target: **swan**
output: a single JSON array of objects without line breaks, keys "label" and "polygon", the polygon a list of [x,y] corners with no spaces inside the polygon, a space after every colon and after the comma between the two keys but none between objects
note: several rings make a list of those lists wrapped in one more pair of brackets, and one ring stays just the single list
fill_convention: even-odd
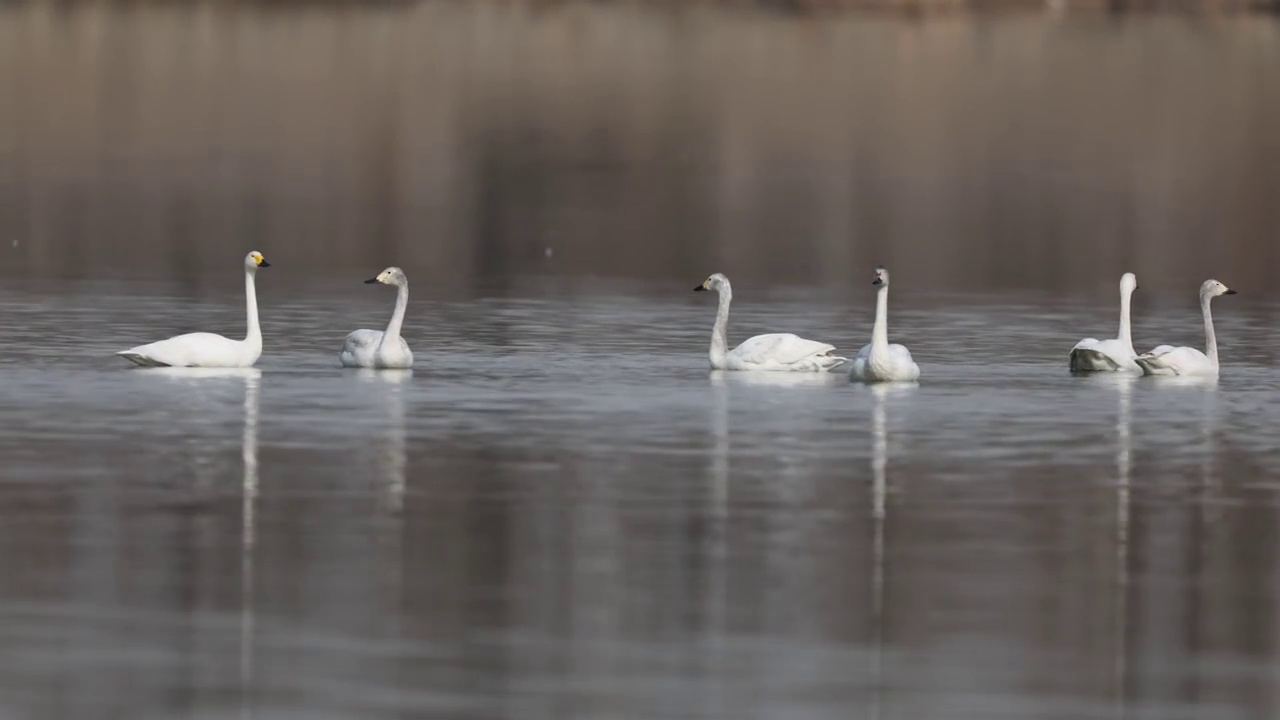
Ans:
[{"label": "swan", "polygon": [[711,367],[716,370],[803,372],[825,372],[848,361],[848,359],[832,354],[835,349],[833,345],[805,339],[789,333],[764,334],[747,339],[731,351],[727,351],[727,321],[732,292],[728,278],[716,272],[692,290],[697,291],[713,290],[719,293],[718,313],[713,328],[709,354]]},{"label": "swan", "polygon": [[1210,308],[1211,301],[1215,296],[1238,294],[1218,281],[1211,279],[1204,282],[1200,290],[1200,302],[1206,339],[1206,350],[1205,354],[1192,347],[1161,345],[1135,359],[1145,375],[1154,376],[1184,376],[1217,377],[1219,370],[1219,357]]},{"label": "swan", "polygon": [[117,354],[140,366],[153,367],[193,367],[244,368],[253,366],[261,355],[262,345],[255,290],[255,276],[258,269],[271,266],[260,252],[252,251],[244,258],[247,320],[247,336],[242,342],[211,333],[191,333],[121,351]]},{"label": "swan", "polygon": [[1118,338],[1099,341],[1093,338],[1083,339],[1073,347],[1069,356],[1069,367],[1072,372],[1112,372],[1121,371],[1139,373],[1141,369],[1135,361],[1136,354],[1133,348],[1131,337],[1130,310],[1132,292],[1140,288],[1134,273],[1128,272],[1122,276],[1120,283],[1120,294],[1121,306]]},{"label": "swan", "polygon": [[397,267],[388,267],[372,279],[366,280],[366,284],[382,283],[398,288],[396,304],[392,317],[385,331],[361,329],[352,332],[347,336],[338,357],[343,367],[384,368],[404,369],[413,367],[413,354],[400,333],[408,301],[408,281],[403,271]]},{"label": "swan", "polygon": [[887,298],[889,286],[889,274],[885,268],[879,266],[875,271],[872,284],[878,286],[876,312],[871,342],[860,349],[853,362],[850,374],[853,379],[871,382],[878,381],[893,381],[908,382],[917,380],[921,372],[907,348],[899,344],[889,344],[887,334]]}]

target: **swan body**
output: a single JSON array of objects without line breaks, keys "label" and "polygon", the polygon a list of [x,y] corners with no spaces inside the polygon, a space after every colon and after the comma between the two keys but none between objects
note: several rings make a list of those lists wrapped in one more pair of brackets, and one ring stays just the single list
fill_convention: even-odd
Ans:
[{"label": "swan body", "polygon": [[847,362],[846,358],[834,354],[835,346],[802,338],[790,333],[764,334],[747,339],[731,351],[727,351],[727,323],[732,291],[729,281],[723,274],[715,273],[698,286],[693,291],[716,291],[719,295],[719,307],[712,334],[709,357],[711,367],[716,370],[792,372],[824,372]]},{"label": "swan body", "polygon": [[117,354],[140,366],[151,367],[246,368],[253,366],[260,357],[262,349],[262,338],[259,323],[254,279],[258,268],[271,267],[261,253],[254,250],[245,257],[247,333],[245,340],[233,340],[217,334],[201,332],[186,334],[121,351]]},{"label": "swan body", "polygon": [[1220,295],[1230,295],[1238,292],[1211,278],[1203,284],[1200,291],[1200,301],[1206,338],[1206,352],[1187,346],[1176,347],[1162,344],[1149,352],[1136,357],[1136,362],[1147,376],[1172,376],[1217,377],[1219,372],[1219,356],[1210,308],[1212,299]]},{"label": "swan body", "polygon": [[904,345],[888,343],[887,322],[887,299],[889,284],[889,273],[881,267],[876,269],[872,284],[879,287],[877,294],[876,313],[871,342],[860,349],[853,361],[850,373],[851,378],[868,382],[909,382],[917,380],[921,371]]},{"label": "swan body", "polygon": [[413,367],[413,356],[406,341],[399,335],[408,303],[408,280],[399,267],[389,267],[374,278],[366,280],[366,284],[380,283],[397,287],[397,300],[392,317],[385,331],[362,329],[351,332],[346,338],[338,357],[342,367],[376,368],[381,369],[404,369]]},{"label": "swan body", "polygon": [[1130,312],[1132,293],[1139,288],[1136,277],[1133,273],[1125,273],[1120,280],[1121,311],[1118,338],[1099,340],[1092,338],[1083,339],[1072,348],[1069,357],[1069,367],[1072,372],[1141,372],[1141,368],[1136,361],[1137,355],[1132,346]]}]

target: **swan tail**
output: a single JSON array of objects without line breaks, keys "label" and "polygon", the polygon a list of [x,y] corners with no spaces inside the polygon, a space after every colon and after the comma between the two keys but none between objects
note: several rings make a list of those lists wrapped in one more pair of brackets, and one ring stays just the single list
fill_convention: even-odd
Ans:
[{"label": "swan tail", "polygon": [[158,361],[134,350],[119,351],[116,354],[139,366],[146,367],[167,367],[167,364]]}]

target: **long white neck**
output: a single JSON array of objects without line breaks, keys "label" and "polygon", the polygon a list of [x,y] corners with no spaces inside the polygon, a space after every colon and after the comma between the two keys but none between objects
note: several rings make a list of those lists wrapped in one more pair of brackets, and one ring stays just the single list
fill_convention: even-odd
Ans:
[{"label": "long white neck", "polygon": [[1118,340],[1133,354],[1133,349],[1131,337],[1131,327],[1130,314],[1132,290],[1126,290],[1121,292],[1121,307]]},{"label": "long white neck", "polygon": [[1213,325],[1210,306],[1211,304],[1212,296],[1206,294],[1201,297],[1201,305],[1204,322],[1206,341],[1206,355],[1216,369],[1219,365],[1218,350],[1216,342],[1216,337]]},{"label": "long white neck", "polygon": [[871,342],[873,350],[880,351],[887,351],[888,347],[887,318],[887,304],[888,286],[884,285],[878,290],[877,295],[876,313]]},{"label": "long white neck", "polygon": [[732,298],[731,287],[726,280],[719,289],[719,300],[717,316],[713,328],[709,355],[712,366],[718,368],[722,368],[727,351],[727,326],[729,309]]},{"label": "long white neck", "polygon": [[245,339],[246,343],[260,351],[262,346],[262,337],[260,329],[255,284],[255,272],[246,269],[245,280],[246,306],[247,318],[247,334]]},{"label": "long white neck", "polygon": [[406,281],[398,285],[397,299],[394,311],[390,321],[384,333],[382,342],[385,343],[389,341],[393,342],[399,338],[408,300],[408,285]]}]

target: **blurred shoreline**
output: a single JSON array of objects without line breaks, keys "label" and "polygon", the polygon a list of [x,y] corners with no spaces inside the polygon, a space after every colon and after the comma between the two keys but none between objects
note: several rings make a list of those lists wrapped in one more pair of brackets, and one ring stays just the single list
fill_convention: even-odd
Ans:
[{"label": "blurred shoreline", "polygon": [[0,274],[91,278],[121,274],[190,278],[218,275],[253,248],[289,267],[317,272],[398,265],[430,283],[541,273],[688,281],[718,270],[757,283],[861,284],[875,264],[891,265],[897,278],[936,290],[1105,288],[1130,269],[1151,289],[1195,287],[1208,275],[1267,293],[1280,214],[1272,189],[1280,185],[1280,86],[1274,80],[1280,49],[1280,20],[1243,13],[1210,19],[1185,14],[979,13],[918,22],[857,12],[825,15],[759,10],[759,4],[425,2],[374,5],[265,3],[13,4],[0,6],[0,84],[14,101],[0,104]]}]

